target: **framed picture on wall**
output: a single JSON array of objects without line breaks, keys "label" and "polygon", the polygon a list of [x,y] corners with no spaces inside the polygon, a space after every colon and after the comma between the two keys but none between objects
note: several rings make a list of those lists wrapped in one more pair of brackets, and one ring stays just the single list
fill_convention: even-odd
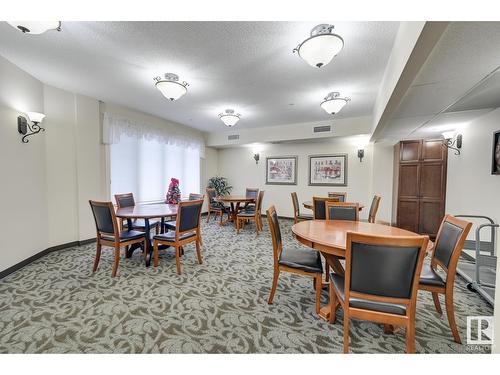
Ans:
[{"label": "framed picture on wall", "polygon": [[309,156],[309,186],[347,186],[347,162],[348,158],[347,154],[335,154],[331,155],[313,155]]},{"label": "framed picture on wall", "polygon": [[287,185],[297,185],[297,156],[286,156],[282,157],[266,157],[266,184]]},{"label": "framed picture on wall", "polygon": [[496,175],[500,175],[500,130],[493,133],[493,142],[492,161],[492,174]]}]

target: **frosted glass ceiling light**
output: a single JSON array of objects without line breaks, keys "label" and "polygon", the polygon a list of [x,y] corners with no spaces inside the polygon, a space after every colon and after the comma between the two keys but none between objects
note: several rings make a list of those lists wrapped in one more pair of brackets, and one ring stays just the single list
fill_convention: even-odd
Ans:
[{"label": "frosted glass ceiling light", "polygon": [[321,104],[320,106],[328,113],[332,115],[334,115],[338,113],[347,103],[350,99],[348,98],[339,98],[340,93],[336,92],[331,92],[326,96],[324,100]]},{"label": "frosted glass ceiling light", "polygon": [[229,127],[233,127],[240,119],[241,115],[239,114],[235,114],[233,109],[226,109],[224,113],[219,114],[219,117],[224,124]]},{"label": "frosted glass ceiling light", "polygon": [[24,33],[33,34],[41,34],[45,32],[50,30],[54,30],[61,31],[61,21],[7,21],[8,24]]},{"label": "frosted glass ceiling light", "polygon": [[190,85],[186,82],[181,82],[183,83],[178,82],[179,78],[176,74],[170,73],[166,73],[164,80],[160,77],[155,77],[154,79],[156,82],[155,86],[166,98],[172,101],[176,100],[183,96],[183,95],[187,93],[187,86]]},{"label": "frosted glass ceiling light", "polygon": [[334,26],[327,24],[320,24],[313,28],[309,38],[302,42],[298,47],[293,50],[294,54],[296,51],[300,57],[310,65],[314,67],[320,68],[328,64],[342,49],[344,45],[344,41],[339,35],[332,33]]}]

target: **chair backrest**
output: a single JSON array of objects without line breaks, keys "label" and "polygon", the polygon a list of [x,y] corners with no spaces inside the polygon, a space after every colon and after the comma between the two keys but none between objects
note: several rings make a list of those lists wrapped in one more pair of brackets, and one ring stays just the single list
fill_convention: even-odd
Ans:
[{"label": "chair backrest", "polygon": [[434,249],[432,260],[433,264],[439,264],[447,273],[447,283],[454,280],[455,271],[464,243],[471,228],[472,223],[456,218],[451,215],[446,215],[443,219],[437,234]]},{"label": "chair backrest", "polygon": [[274,205],[266,209],[266,213],[271,234],[273,245],[273,257],[275,266],[278,265],[279,258],[282,250],[282,241],[281,232],[279,224],[278,216]]},{"label": "chair backrest", "polygon": [[203,200],[204,199],[204,195],[202,194],[194,193],[190,193],[189,195],[189,199],[190,201],[195,200],[201,200],[199,199]]},{"label": "chair backrest", "polygon": [[339,198],[339,202],[346,202],[347,194],[346,192],[328,192],[328,197],[333,198],[337,197]]},{"label": "chair backrest", "polygon": [[359,221],[359,203],[330,202],[326,202],[326,220],[340,220]]},{"label": "chair backrest", "polygon": [[208,199],[210,204],[212,204],[217,203],[214,200],[216,196],[216,192],[215,188],[206,188],[206,191]]},{"label": "chair backrest", "polygon": [[257,197],[255,210],[256,216],[260,216],[261,214],[262,204],[264,195],[264,191],[262,190],[260,190]]},{"label": "chair backrest", "polygon": [[369,212],[368,221],[370,223],[375,223],[376,216],[379,206],[381,198],[380,196],[374,195],[370,208]]},{"label": "chair backrest", "polygon": [[326,202],[339,202],[339,198],[337,197],[313,197],[313,218],[316,220],[325,220],[326,218],[326,205],[325,207]]},{"label": "chair backrest", "polygon": [[300,210],[299,205],[297,194],[296,192],[292,192],[291,194],[293,207],[294,213],[294,218],[297,219],[297,218],[300,214]]},{"label": "chair backrest", "polygon": [[95,222],[98,238],[103,234],[114,235],[117,241],[119,236],[119,231],[114,209],[112,202],[102,202],[89,200],[89,201]]},{"label": "chair backrest", "polygon": [[196,231],[199,230],[201,213],[203,203],[203,199],[197,200],[183,201],[179,202],[177,215],[176,222],[176,238],[178,239],[179,235],[186,232]]},{"label": "chair backrest", "polygon": [[116,203],[118,208],[121,208],[135,206],[135,202],[134,198],[133,193],[126,193],[122,194],[116,194],[114,195]]},{"label": "chair backrest", "polygon": [[259,189],[257,188],[246,188],[246,193],[245,195],[247,198],[251,198],[256,199],[258,195],[259,191]]},{"label": "chair backrest", "polygon": [[377,236],[351,232],[347,232],[345,283],[345,300],[349,302],[349,298],[360,298],[378,302],[386,302],[415,306],[419,278],[429,239],[428,236]]}]

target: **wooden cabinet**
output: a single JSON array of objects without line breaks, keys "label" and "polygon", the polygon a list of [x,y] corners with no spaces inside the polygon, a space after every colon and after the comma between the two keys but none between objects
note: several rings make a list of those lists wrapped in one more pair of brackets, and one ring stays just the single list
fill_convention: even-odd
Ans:
[{"label": "wooden cabinet", "polygon": [[401,228],[435,237],[445,212],[447,149],[443,144],[442,140],[409,140],[400,142],[396,147],[397,163],[396,174],[397,182],[396,215],[396,225]]}]

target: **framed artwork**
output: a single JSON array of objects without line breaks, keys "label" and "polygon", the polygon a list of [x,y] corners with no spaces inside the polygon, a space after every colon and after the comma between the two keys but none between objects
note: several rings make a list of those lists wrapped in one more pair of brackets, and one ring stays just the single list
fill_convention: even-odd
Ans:
[{"label": "framed artwork", "polygon": [[335,154],[331,155],[313,155],[309,156],[309,186],[347,186],[347,161],[348,157],[347,154]]},{"label": "framed artwork", "polygon": [[492,168],[491,173],[494,175],[500,175],[500,130],[493,133],[493,141],[492,162]]},{"label": "framed artwork", "polygon": [[288,156],[284,157],[266,157],[266,184],[287,185],[297,185],[297,156]]}]

